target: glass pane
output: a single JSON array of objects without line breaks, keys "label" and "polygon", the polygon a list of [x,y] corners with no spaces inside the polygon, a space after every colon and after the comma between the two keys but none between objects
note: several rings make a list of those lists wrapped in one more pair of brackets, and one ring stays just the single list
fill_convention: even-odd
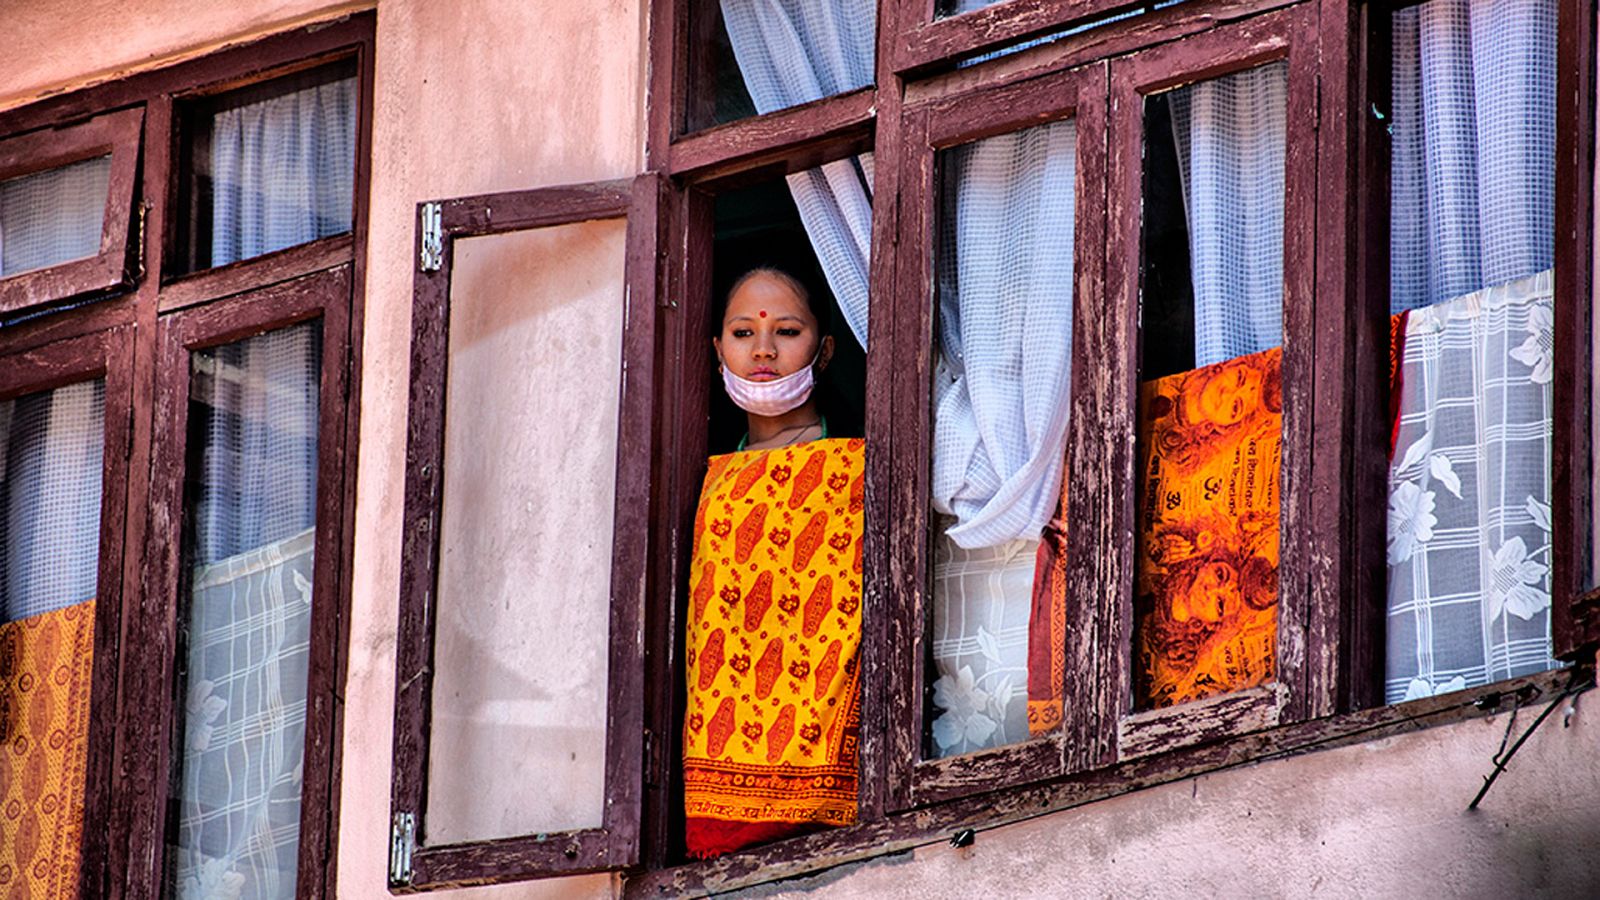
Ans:
[{"label": "glass pane", "polygon": [[690,49],[686,130],[692,131],[759,113],[766,113],[872,85],[874,78],[876,27],[876,3],[871,0],[786,0],[777,4],[768,0],[706,0],[691,7],[691,34],[707,33],[704,44]]},{"label": "glass pane", "polygon": [[934,381],[932,660],[926,755],[938,758],[1021,741],[1053,729],[1061,721],[1065,623],[1063,477],[1070,400],[1075,204],[1076,122],[1066,119],[944,150],[938,155],[937,338]]},{"label": "glass pane", "polygon": [[1385,698],[1389,702],[1425,697],[1554,668],[1550,636],[1551,480],[1557,3],[1471,4],[1434,1],[1393,13],[1391,197],[1391,442],[1388,484],[1388,599]]},{"label": "glass pane", "polygon": [[1274,677],[1278,586],[1282,394],[1281,364],[1287,65],[1279,62],[1148,97],[1145,103],[1145,157],[1138,462],[1134,614],[1134,699],[1136,709],[1165,707],[1262,684]]},{"label": "glass pane", "polygon": [[458,241],[451,283],[450,345],[429,769],[423,830],[430,845],[600,826],[603,813],[615,472],[624,306],[625,222],[612,220]]},{"label": "glass pane", "polygon": [[321,342],[320,323],[310,322],[192,354],[187,442],[184,555],[189,564],[179,616],[177,686],[182,719],[172,778],[166,894],[183,898],[210,897],[220,892],[243,898],[295,897],[312,612]]},{"label": "glass pane", "polygon": [[104,385],[95,380],[0,401],[0,809],[0,847],[20,877],[19,889],[32,887],[32,896],[77,896],[90,716],[104,439]]},{"label": "glass pane", "polygon": [[220,266],[351,230],[359,88],[353,63],[346,62],[292,76],[193,104],[184,117],[182,186],[184,201],[179,217],[179,243],[176,273]]},{"label": "glass pane", "polygon": [[98,255],[100,249],[111,166],[110,154],[0,182],[0,276],[7,276]]}]

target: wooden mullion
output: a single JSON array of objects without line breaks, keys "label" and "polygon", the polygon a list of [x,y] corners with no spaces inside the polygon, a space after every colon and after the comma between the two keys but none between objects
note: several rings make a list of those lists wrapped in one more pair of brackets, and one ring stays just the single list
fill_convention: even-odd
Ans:
[{"label": "wooden mullion", "polygon": [[1317,221],[1317,293],[1315,318],[1314,427],[1310,496],[1310,555],[1306,701],[1301,714],[1313,716],[1381,704],[1385,577],[1389,331],[1388,302],[1388,132],[1370,110],[1389,108],[1389,13],[1352,0],[1323,0],[1318,11],[1321,67]]},{"label": "wooden mullion", "polygon": [[924,0],[911,0],[911,8],[921,12],[904,26],[894,47],[894,69],[904,76],[972,55],[1141,5],[1137,0],[1054,0],[1050,2],[1035,0],[1004,0],[958,15],[936,20],[935,5]]},{"label": "wooden mullion", "polygon": [[897,812],[915,803],[913,766],[923,755],[927,615],[926,588],[929,572],[928,501],[932,439],[931,399],[933,336],[933,255],[934,153],[928,139],[929,117],[926,109],[903,113],[901,158],[883,162],[898,167],[895,262],[891,331],[893,346],[869,362],[868,379],[888,375],[892,393],[889,399],[894,452],[888,464],[887,551],[886,590],[891,613],[885,620],[882,637],[883,665],[888,668],[886,709],[890,730],[884,749],[890,771],[885,793],[886,809]]},{"label": "wooden mullion", "polygon": [[163,285],[160,296],[160,311],[166,313],[209,302],[224,297],[299,277],[351,262],[355,257],[356,238],[350,233],[343,233],[236,261],[220,267],[205,269]]},{"label": "wooden mullion", "polygon": [[1600,645],[1600,596],[1592,570],[1596,554],[1594,452],[1595,357],[1594,272],[1595,235],[1594,206],[1596,45],[1594,0],[1573,0],[1560,5],[1558,30],[1555,234],[1554,346],[1552,477],[1553,522],[1552,631],[1555,656],[1570,660],[1582,659]]}]

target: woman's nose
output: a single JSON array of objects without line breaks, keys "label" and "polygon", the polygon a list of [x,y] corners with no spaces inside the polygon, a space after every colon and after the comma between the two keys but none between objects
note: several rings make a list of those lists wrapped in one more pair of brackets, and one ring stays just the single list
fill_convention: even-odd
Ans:
[{"label": "woman's nose", "polygon": [[776,357],[776,347],[770,339],[759,339],[755,344],[753,352],[754,356],[759,358],[772,359]]}]

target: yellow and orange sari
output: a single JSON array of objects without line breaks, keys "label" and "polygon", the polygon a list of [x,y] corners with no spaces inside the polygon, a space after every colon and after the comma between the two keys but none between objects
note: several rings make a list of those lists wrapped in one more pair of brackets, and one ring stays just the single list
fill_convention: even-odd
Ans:
[{"label": "yellow and orange sari", "polygon": [[862,594],[863,440],[824,439],[782,448],[736,452],[711,458],[696,517],[687,630],[687,698],[683,756],[687,850],[701,859],[822,827],[852,824],[857,817],[860,607]]},{"label": "yellow and orange sari", "polygon": [[0,897],[76,898],[82,838],[93,654],[94,600],[0,624]]}]

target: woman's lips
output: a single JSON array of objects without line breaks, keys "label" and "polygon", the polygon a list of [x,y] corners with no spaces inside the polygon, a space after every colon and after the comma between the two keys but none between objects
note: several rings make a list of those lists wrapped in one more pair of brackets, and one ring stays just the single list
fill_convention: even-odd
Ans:
[{"label": "woman's lips", "polygon": [[747,378],[751,380],[759,381],[774,380],[779,377],[778,373],[772,369],[764,367],[758,367],[751,370]]}]

